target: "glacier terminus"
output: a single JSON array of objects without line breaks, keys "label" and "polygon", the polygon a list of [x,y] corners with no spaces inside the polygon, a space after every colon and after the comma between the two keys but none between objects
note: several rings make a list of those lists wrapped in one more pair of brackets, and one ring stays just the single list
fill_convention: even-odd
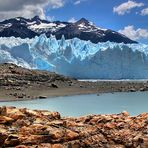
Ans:
[{"label": "glacier terminus", "polygon": [[24,39],[12,37],[0,37],[0,63],[13,63],[26,68],[33,69],[46,70],[79,79],[148,79],[148,45],[139,43],[137,44],[129,44],[109,42],[100,42],[96,44],[89,41],[84,41],[77,38],[70,39],[66,40],[64,36],[59,40],[56,39],[56,37],[51,35],[48,39],[44,33],[38,37],[30,39],[28,38]]}]

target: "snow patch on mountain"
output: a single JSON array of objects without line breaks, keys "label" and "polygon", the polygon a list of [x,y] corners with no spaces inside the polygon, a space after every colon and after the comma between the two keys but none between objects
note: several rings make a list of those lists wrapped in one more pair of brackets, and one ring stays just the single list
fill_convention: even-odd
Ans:
[{"label": "snow patch on mountain", "polygon": [[39,33],[41,32],[45,32],[49,31],[54,32],[66,26],[67,25],[60,23],[62,24],[50,23],[42,23],[38,24],[29,24],[28,28],[32,30],[33,31],[35,31]]}]

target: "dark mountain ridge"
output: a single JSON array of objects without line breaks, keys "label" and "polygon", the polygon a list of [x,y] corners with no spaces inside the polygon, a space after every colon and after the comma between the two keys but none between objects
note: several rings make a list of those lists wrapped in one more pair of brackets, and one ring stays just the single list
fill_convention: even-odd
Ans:
[{"label": "dark mountain ridge", "polygon": [[65,22],[57,21],[52,22],[45,20],[40,19],[39,16],[35,16],[35,17],[31,19],[27,19],[22,17],[13,18],[0,22],[0,37],[11,37],[11,36],[23,38],[32,38],[36,36],[38,36],[44,33],[45,33],[47,37],[51,37],[51,34],[56,36],[57,39],[59,39],[64,35],[66,39],[71,39],[75,37],[76,37],[82,40],[89,40],[94,43],[110,41],[113,42],[122,43],[137,43],[137,42],[130,39],[124,35],[121,34],[115,31],[108,29],[103,29],[96,26],[95,25],[84,18],[83,18],[78,21],[74,23]]}]

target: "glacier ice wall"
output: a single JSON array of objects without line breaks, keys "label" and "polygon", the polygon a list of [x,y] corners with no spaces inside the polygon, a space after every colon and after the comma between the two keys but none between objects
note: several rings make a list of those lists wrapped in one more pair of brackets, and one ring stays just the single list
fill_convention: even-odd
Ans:
[{"label": "glacier ice wall", "polygon": [[148,79],[148,45],[142,44],[128,44],[107,42],[103,43],[94,44],[89,41],[83,41],[77,38],[69,40],[65,40],[64,35],[61,40],[57,40],[54,36],[47,38],[44,34],[39,37],[35,37],[34,39],[23,39],[11,37],[9,38],[0,38],[0,63],[4,63],[7,62],[12,63],[28,68],[35,69],[46,70],[69,76],[76,78],[88,79]]}]

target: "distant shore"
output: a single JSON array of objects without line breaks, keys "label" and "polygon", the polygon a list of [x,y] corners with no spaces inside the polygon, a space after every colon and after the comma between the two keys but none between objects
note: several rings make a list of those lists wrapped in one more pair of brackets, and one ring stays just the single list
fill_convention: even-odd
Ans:
[{"label": "distant shore", "polygon": [[148,83],[146,82],[141,81],[137,82],[125,81],[102,81],[92,82],[84,81],[82,82],[76,81],[76,86],[69,87],[65,86],[66,87],[50,88],[45,86],[27,87],[22,87],[19,89],[18,90],[13,88],[6,89],[4,88],[0,88],[0,102],[17,101],[27,100],[40,99],[50,98],[62,96],[83,95],[81,94],[97,94],[104,93],[123,92],[129,92],[144,91],[148,91]]},{"label": "distant shore", "polygon": [[[29,89],[25,88],[23,92],[27,97],[19,98],[14,97],[16,96],[10,95],[10,94],[14,93],[14,91],[12,90],[10,90],[0,89],[0,102],[18,101],[29,100],[38,99],[53,98],[53,97],[68,96],[78,95],[87,94],[93,94],[98,93],[98,90],[96,89],[91,89],[75,88],[60,88],[54,89],[42,88],[38,88],[34,89],[36,88]],[[18,90],[17,92],[15,89],[15,92],[16,93],[18,94],[22,94],[22,92]]]},{"label": "distant shore", "polygon": [[24,100],[41,99],[53,97],[72,95],[89,94],[95,94],[113,92],[127,92],[144,91],[148,91],[148,81],[146,80],[108,80],[88,81],[90,80],[81,81],[53,73],[51,73],[44,71],[31,70],[20,67],[13,64],[1,64],[0,67],[0,101],[15,101]]}]

